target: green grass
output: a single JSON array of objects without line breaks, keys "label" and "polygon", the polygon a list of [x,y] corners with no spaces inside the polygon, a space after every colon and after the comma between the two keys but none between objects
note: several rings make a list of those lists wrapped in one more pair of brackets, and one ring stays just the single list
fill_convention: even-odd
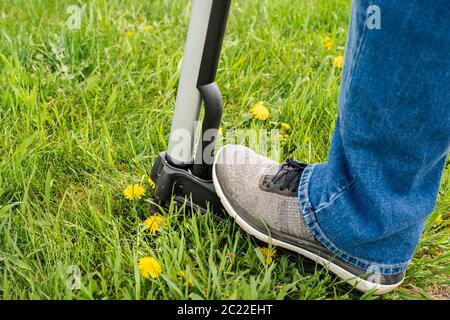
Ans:
[{"label": "green grass", "polygon": [[[1,0],[0,8],[0,297],[4,299],[170,299],[178,298],[209,299],[245,298],[258,299],[373,299],[371,294],[362,295],[324,269],[314,274],[304,272],[300,257],[279,251],[271,264],[266,263],[254,239],[244,233],[231,221],[217,223],[208,215],[192,214],[181,208],[162,212],[171,224],[156,236],[143,229],[142,222],[151,212],[152,192],[148,189],[145,199],[133,204],[125,199],[121,191],[129,184],[140,182],[149,171],[158,153],[166,148],[190,8],[184,0],[94,0],[87,3],[80,30],[68,30],[64,24],[68,16],[66,9],[76,1],[38,0]],[[225,101],[224,128],[259,127],[275,128],[277,122],[289,122],[293,128],[290,137],[282,146],[284,155],[311,162],[325,161],[337,111],[336,105],[341,71],[332,65],[333,57],[343,54],[350,6],[349,0],[296,1],[286,0],[236,1],[232,7],[217,80],[223,91]],[[402,286],[382,299],[449,297],[450,250],[448,221],[435,225],[438,214],[448,219],[450,204],[450,169],[447,163],[436,211],[429,218],[424,236]],[[154,281],[141,278],[137,268],[137,258],[146,255],[154,256],[162,263],[163,275]],[[279,118],[268,124],[243,122],[250,106],[263,100]],[[68,270],[74,264],[81,270],[81,289],[71,291],[67,286]],[[184,284],[175,275],[182,270],[194,280],[194,288]],[[324,36],[332,36],[334,45],[330,52],[323,47]],[[152,30],[142,30],[144,25],[154,25]],[[179,213],[186,214],[186,219],[178,220]]]}]

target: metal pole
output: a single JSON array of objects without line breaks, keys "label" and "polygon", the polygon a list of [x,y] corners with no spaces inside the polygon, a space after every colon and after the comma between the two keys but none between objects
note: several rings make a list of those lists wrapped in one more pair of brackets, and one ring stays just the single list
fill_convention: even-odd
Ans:
[{"label": "metal pole", "polygon": [[174,113],[167,152],[168,157],[171,162],[179,165],[192,163],[195,140],[196,124],[198,124],[201,107],[201,97],[197,85],[210,18],[212,5],[214,0],[193,0],[191,15],[187,36],[181,72]]}]

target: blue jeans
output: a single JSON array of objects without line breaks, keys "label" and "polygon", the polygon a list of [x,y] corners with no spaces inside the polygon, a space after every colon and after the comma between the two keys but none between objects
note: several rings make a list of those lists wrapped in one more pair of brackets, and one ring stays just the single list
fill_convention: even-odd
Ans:
[{"label": "blue jeans", "polygon": [[[427,217],[435,207],[438,191],[447,156],[450,150],[450,0],[420,0],[353,0],[339,101],[338,117],[327,162],[309,165],[302,175],[299,190],[299,200],[307,225],[318,240],[342,259],[362,269],[376,268],[381,274],[390,275],[404,271],[412,257],[421,235]],[[366,20],[368,7],[374,4],[379,7],[381,20],[380,29],[367,28]]]}]

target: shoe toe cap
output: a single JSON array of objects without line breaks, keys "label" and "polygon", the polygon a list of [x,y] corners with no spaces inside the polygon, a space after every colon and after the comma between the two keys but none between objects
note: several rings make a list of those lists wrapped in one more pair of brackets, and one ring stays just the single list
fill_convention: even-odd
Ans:
[{"label": "shoe toe cap", "polygon": [[258,155],[252,150],[246,147],[239,145],[225,145],[217,154],[214,166],[216,177],[224,189],[229,192],[240,190],[242,192],[250,192],[258,186],[260,178],[268,168],[276,162]]}]

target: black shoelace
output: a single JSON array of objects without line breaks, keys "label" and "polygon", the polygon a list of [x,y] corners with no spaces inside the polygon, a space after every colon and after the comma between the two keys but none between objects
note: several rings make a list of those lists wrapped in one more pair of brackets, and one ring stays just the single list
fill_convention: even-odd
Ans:
[{"label": "black shoelace", "polygon": [[288,158],[284,164],[283,163],[278,172],[272,177],[271,182],[276,186],[278,186],[279,190],[282,191],[287,189],[292,192],[297,192],[302,172],[303,172],[307,164],[296,161],[292,158]]}]

